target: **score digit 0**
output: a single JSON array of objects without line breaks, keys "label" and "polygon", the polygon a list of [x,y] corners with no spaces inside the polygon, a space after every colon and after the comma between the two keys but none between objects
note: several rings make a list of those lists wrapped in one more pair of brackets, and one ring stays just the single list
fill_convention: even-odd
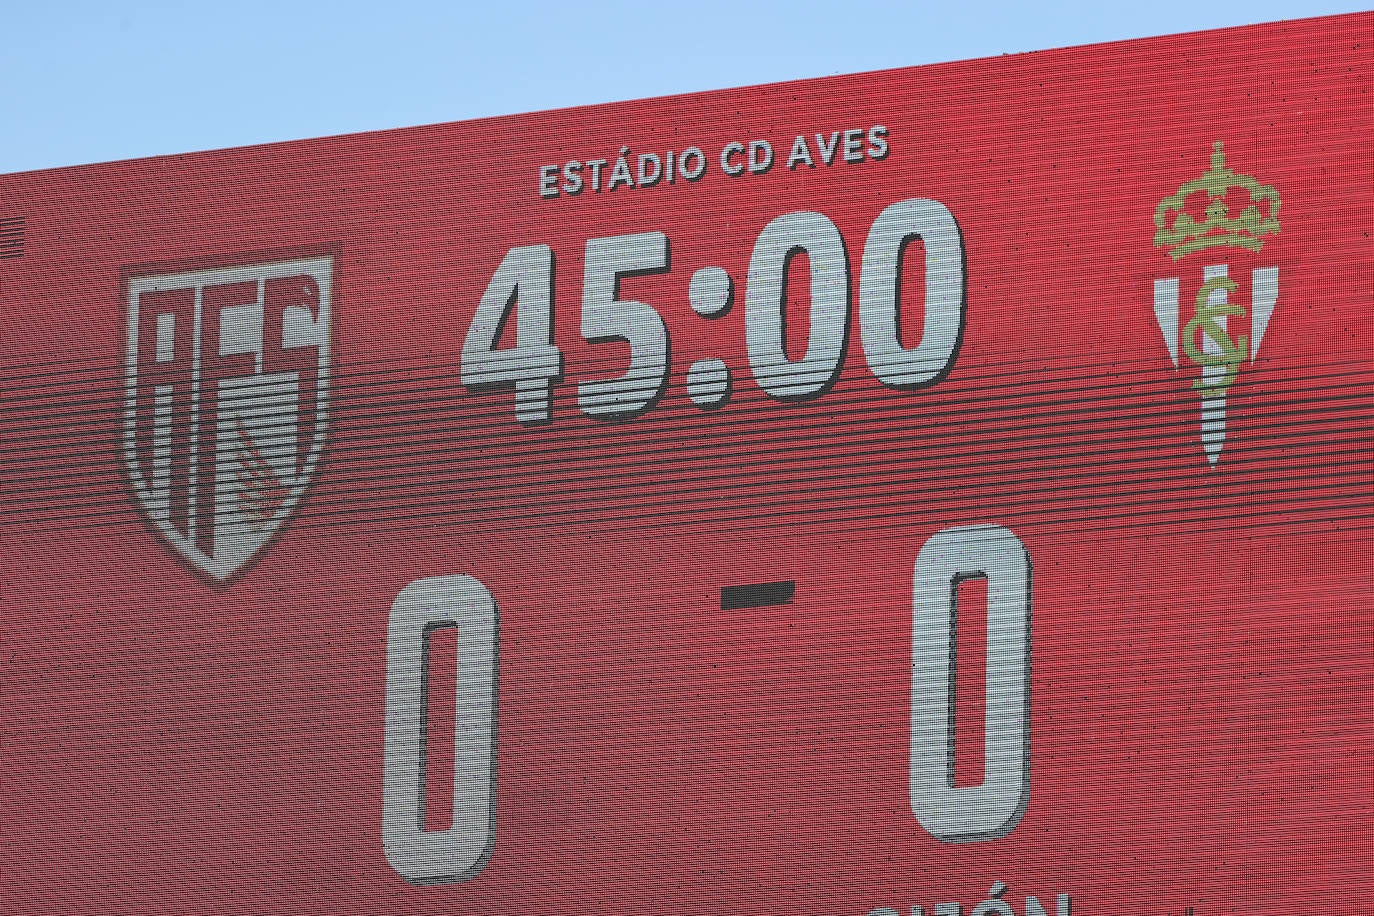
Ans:
[{"label": "score digit 0", "polygon": [[[418,579],[401,590],[393,604],[388,632],[382,840],[387,860],[402,877],[414,884],[453,883],[479,874],[492,852],[495,840],[497,671],[499,651],[497,606],[489,591],[475,577],[456,575]],[[446,626],[456,628],[457,646],[453,820],[450,830],[425,831],[425,776],[428,707],[428,650],[431,633]]]},{"label": "score digit 0", "polygon": [[[948,842],[967,842],[997,838],[1010,832],[1019,821],[1029,800],[1029,692],[1031,593],[1031,560],[1022,542],[1010,530],[993,524],[943,529],[928,540],[919,553],[914,571],[913,592],[910,801],[915,818],[931,835]],[[984,740],[985,780],[980,786],[955,787],[954,697],[958,584],[972,578],[987,578],[987,627]]]},{"label": "score digit 0", "polygon": [[[1010,530],[994,524],[946,528],[930,538],[918,554],[913,573],[912,681],[909,786],[911,808],[919,825],[943,842],[970,842],[1006,836],[1019,822],[1029,799],[1031,562],[1023,543]],[[387,860],[402,877],[414,884],[454,883],[476,876],[489,860],[495,841],[498,611],[491,593],[474,577],[455,575],[417,579],[401,591],[392,607],[388,637],[382,840]],[[959,582],[976,577],[988,579],[984,783],[970,787],[955,787],[953,716],[956,618]],[[454,815],[452,829],[424,830],[428,641],[433,630],[451,626],[458,630],[458,670],[456,685]]]}]

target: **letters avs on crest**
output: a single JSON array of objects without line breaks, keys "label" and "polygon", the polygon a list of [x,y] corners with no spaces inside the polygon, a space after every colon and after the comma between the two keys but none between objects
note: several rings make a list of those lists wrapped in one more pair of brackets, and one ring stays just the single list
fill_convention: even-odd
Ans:
[{"label": "letters avs on crest", "polygon": [[135,499],[154,531],[190,565],[213,581],[226,581],[259,554],[294,511],[315,475],[327,432],[331,329],[333,258],[324,256],[233,267],[135,275],[126,282],[127,333],[125,359],[124,465]]}]

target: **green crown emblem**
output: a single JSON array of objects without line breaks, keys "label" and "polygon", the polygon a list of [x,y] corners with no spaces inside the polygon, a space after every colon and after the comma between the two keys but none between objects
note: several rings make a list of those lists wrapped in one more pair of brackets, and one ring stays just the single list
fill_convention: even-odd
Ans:
[{"label": "green crown emblem", "polygon": [[[1222,141],[1215,141],[1210,169],[1200,177],[1186,182],[1172,195],[1163,199],[1156,208],[1154,246],[1167,248],[1175,261],[1191,253],[1216,247],[1236,247],[1258,252],[1263,247],[1263,236],[1279,233],[1280,196],[1273,186],[1261,184],[1253,177],[1237,173],[1226,167]],[[1184,209],[1189,198],[1198,193],[1205,193],[1208,199],[1203,220],[1197,221]],[[1238,215],[1232,216],[1232,209],[1226,199],[1233,188],[1248,192],[1249,200]]]}]

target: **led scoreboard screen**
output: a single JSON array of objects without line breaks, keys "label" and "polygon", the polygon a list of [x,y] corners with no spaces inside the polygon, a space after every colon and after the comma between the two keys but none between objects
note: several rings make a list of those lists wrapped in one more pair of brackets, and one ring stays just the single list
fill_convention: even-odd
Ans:
[{"label": "led scoreboard screen", "polygon": [[454,124],[0,177],[0,593],[3,597],[0,911],[7,913],[796,914],[996,916],[1367,912],[1374,832],[1374,549],[1371,70],[1374,15],[1355,15]]}]

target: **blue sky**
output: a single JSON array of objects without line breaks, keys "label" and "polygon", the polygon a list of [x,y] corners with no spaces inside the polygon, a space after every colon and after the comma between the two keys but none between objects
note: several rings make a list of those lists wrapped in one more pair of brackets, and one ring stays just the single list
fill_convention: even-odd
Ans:
[{"label": "blue sky", "polygon": [[850,2],[772,4],[681,0],[592,3],[499,2],[483,7],[460,2],[301,3],[242,0],[220,3],[54,1],[47,3],[6,3],[0,16],[0,173],[463,119],[944,61],[1359,10],[1366,4],[1317,0],[1270,0],[1148,3]]}]

